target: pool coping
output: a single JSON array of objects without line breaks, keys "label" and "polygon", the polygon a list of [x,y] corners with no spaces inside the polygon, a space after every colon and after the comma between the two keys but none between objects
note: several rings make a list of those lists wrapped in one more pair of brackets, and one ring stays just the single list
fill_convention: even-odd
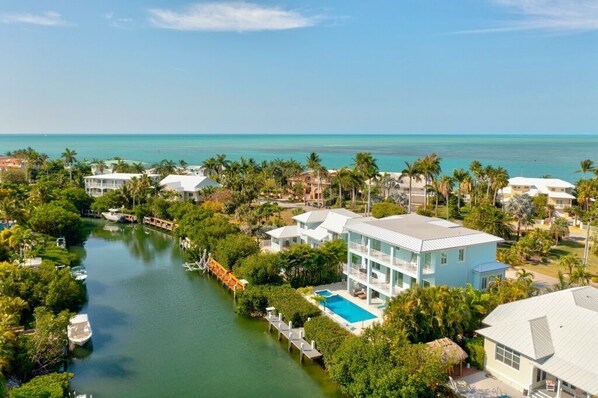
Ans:
[{"label": "pool coping", "polygon": [[[315,286],[311,295],[305,296],[306,299],[319,307],[324,315],[330,318],[347,330],[356,335],[360,335],[366,329],[376,323],[383,323],[384,317],[384,312],[378,308],[372,305],[369,305],[362,300],[352,296],[347,291],[347,287],[346,283],[340,282],[339,283]],[[316,302],[312,297],[316,294],[315,291],[327,290],[342,297],[375,316],[376,318],[365,321],[360,321],[352,323],[349,322],[337,314],[325,307],[320,303]]]}]

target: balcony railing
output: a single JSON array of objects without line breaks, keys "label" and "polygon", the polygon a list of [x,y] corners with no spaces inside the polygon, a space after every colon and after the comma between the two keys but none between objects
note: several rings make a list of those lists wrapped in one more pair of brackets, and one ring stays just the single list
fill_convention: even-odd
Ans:
[{"label": "balcony railing", "polygon": [[422,274],[428,275],[430,274],[434,274],[435,272],[434,267],[430,265],[427,265],[422,268]]},{"label": "balcony railing", "polygon": [[417,263],[413,263],[409,262],[396,258],[394,258],[393,264],[397,267],[402,271],[407,272],[411,274],[417,274]]},{"label": "balcony railing", "polygon": [[372,277],[371,279],[370,277],[370,286],[378,290],[383,292],[384,294],[389,295],[390,293],[390,283],[386,282],[387,281],[377,279]]},{"label": "balcony railing", "polygon": [[367,283],[367,273],[366,269],[362,268],[354,267],[348,267],[346,263],[343,267],[343,273],[354,278],[354,279],[358,280],[363,283]]},{"label": "balcony railing", "polygon": [[390,254],[374,249],[371,249],[371,257],[373,257],[377,259],[378,260],[388,263],[390,263]]},{"label": "balcony railing", "polygon": [[355,250],[362,253],[367,254],[367,246],[364,245],[356,242],[351,241],[349,245],[350,249]]}]

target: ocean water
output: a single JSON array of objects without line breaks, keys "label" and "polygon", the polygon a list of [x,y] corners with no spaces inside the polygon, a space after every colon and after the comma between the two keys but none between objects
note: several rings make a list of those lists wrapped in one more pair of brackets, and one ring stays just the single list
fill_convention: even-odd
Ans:
[{"label": "ocean water", "polygon": [[598,163],[598,135],[359,135],[262,135],[258,134],[246,135],[118,134],[103,135],[93,134],[8,134],[0,136],[0,153],[29,146],[52,157],[59,157],[66,147],[77,151],[79,159],[106,159],[118,156],[124,159],[141,161],[150,164],[166,159],[177,161],[182,159],[191,164],[199,164],[205,159],[219,153],[225,153],[229,159],[254,158],[258,161],[280,158],[292,158],[304,162],[309,152],[316,152],[322,157],[324,166],[331,168],[352,165],[355,153],[364,151],[371,152],[377,160],[380,170],[387,171],[399,171],[403,169],[406,161],[410,162],[431,152],[436,152],[442,159],[443,173],[450,173],[457,168],[467,168],[474,159],[486,164],[505,167],[512,176],[538,177],[547,175],[575,182],[582,175],[575,173],[581,160],[590,158]]}]

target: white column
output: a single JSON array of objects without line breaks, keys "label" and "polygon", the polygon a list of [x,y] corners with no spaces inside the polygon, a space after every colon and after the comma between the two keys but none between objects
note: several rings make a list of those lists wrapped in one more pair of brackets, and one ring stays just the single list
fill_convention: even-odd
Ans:
[{"label": "white column", "polygon": [[561,396],[561,379],[557,379],[557,398],[560,398]]}]

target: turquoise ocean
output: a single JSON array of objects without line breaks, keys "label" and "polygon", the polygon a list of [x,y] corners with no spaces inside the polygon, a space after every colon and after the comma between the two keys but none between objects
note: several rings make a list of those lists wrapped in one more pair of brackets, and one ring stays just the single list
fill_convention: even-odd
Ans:
[{"label": "turquoise ocean", "polygon": [[472,160],[479,160],[485,165],[504,166],[512,176],[542,177],[547,175],[575,182],[582,176],[576,172],[581,160],[590,158],[598,163],[598,135],[368,135],[334,135],[326,134],[294,135],[284,134],[276,135],[254,134],[230,135],[146,134],[0,134],[0,153],[29,146],[54,158],[59,157],[66,147],[76,150],[79,160],[106,159],[117,156],[124,159],[140,161],[150,164],[166,159],[177,161],[182,159],[191,164],[199,164],[205,159],[219,153],[225,153],[232,161],[243,157],[256,159],[256,161],[293,158],[303,163],[310,152],[318,152],[327,168],[335,168],[352,164],[352,159],[357,152],[369,151],[375,156],[381,171],[399,171],[403,169],[406,161],[410,162],[433,151],[443,159],[442,164],[443,173],[450,173],[457,168],[467,168]]}]

